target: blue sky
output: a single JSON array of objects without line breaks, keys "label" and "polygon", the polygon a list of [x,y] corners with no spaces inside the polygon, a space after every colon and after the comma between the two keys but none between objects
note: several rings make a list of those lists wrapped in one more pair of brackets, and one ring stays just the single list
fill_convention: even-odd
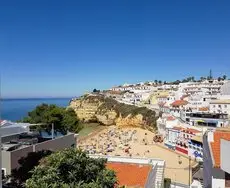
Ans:
[{"label": "blue sky", "polygon": [[94,88],[103,89],[123,83],[134,83],[140,81],[159,79],[169,81],[191,76],[199,77],[206,76],[211,68],[215,77],[225,74],[230,76],[230,1],[202,1],[198,0],[188,1],[182,0],[144,1],[126,0],[104,1],[96,0],[77,1],[39,0],[33,1],[14,0],[10,1],[1,1],[0,6],[0,68],[2,80],[2,97],[62,97],[79,95]]}]

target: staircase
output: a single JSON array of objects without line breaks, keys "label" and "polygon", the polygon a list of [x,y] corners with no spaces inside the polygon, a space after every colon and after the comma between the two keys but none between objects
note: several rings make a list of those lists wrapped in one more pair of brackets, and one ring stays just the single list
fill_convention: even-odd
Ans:
[{"label": "staircase", "polygon": [[163,188],[164,186],[164,170],[165,166],[163,165],[158,164],[157,167],[157,171],[155,181],[155,188]]}]

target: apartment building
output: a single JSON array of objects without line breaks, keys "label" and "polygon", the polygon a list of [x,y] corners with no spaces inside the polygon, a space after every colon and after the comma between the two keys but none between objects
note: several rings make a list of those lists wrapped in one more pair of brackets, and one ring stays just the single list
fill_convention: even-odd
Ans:
[{"label": "apartment building", "polygon": [[213,128],[220,127],[225,127],[229,125],[229,123],[228,114],[224,113],[218,113],[220,114],[205,112],[186,112],[185,110],[184,114],[183,119],[192,126],[196,126],[213,127]]},{"label": "apartment building", "polygon": [[187,108],[186,106],[188,105],[188,101],[182,100],[178,100],[174,101],[172,104],[171,102],[170,109],[170,113],[175,116],[178,117],[182,116],[181,115],[181,111],[185,110]]},{"label": "apartment building", "polygon": [[[180,132],[177,138],[176,137],[176,141],[175,150],[185,154],[188,155],[189,155],[189,142],[191,142],[191,139],[195,136],[201,136],[202,132],[199,130],[191,128],[184,128],[180,129]],[[198,149],[196,148],[194,147],[194,149]]]},{"label": "apartment building", "polygon": [[161,134],[165,139],[166,135],[167,129],[169,129],[179,125],[180,124],[178,119],[175,118],[169,114],[163,114],[161,118],[160,116],[157,121],[158,134]]},{"label": "apartment building", "polygon": [[220,100],[214,100],[210,102],[210,112],[213,113],[217,113],[222,114],[220,113],[228,114],[229,117],[230,115],[230,99],[225,99]]},{"label": "apartment building", "polygon": [[189,156],[193,159],[197,161],[203,161],[203,138],[200,134],[199,136],[195,136],[191,137],[189,141],[188,142],[188,156]]},{"label": "apartment building", "polygon": [[12,170],[19,167],[18,160],[22,158],[22,157],[26,157],[30,152],[35,152],[43,150],[47,150],[54,151],[70,147],[75,147],[76,143],[77,135],[70,133],[71,134],[61,136],[53,139],[43,138],[39,135],[35,133],[27,132],[22,132],[24,133],[20,133],[2,136],[2,144],[1,142],[2,147],[1,152],[2,156],[1,160],[2,164],[3,176],[10,175]]}]

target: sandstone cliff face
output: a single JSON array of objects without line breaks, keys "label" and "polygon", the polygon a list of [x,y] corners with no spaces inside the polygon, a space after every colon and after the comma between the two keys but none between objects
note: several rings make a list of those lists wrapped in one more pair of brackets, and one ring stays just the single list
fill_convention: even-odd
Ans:
[{"label": "sandstone cliff face", "polygon": [[73,108],[80,120],[88,122],[96,121],[101,123],[105,125],[116,125],[122,127],[147,127],[145,126],[155,127],[157,117],[155,117],[155,112],[151,111],[146,108],[141,108],[124,104],[119,103],[115,100],[98,95],[88,95],[78,99],[74,99],[70,102],[69,107]]},{"label": "sandstone cliff face", "polygon": [[89,99],[81,98],[80,99],[76,99],[71,101],[69,107],[73,108],[76,113],[78,116],[80,120],[88,122],[89,121],[95,121],[97,120],[95,116],[96,113],[98,108],[101,104],[101,103],[96,97],[94,101],[90,101]]}]

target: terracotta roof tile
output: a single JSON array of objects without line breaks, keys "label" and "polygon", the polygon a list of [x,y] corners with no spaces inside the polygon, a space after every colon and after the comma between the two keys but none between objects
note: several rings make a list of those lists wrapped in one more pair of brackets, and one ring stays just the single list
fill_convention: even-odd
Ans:
[{"label": "terracotta roof tile", "polygon": [[188,101],[182,100],[177,100],[175,101],[170,105],[175,107],[178,106],[187,105],[188,103]]},{"label": "terracotta roof tile", "polygon": [[119,186],[131,186],[144,187],[147,181],[149,173],[151,170],[152,166],[150,165],[144,165],[127,163],[123,163],[113,162],[115,163],[110,162],[112,163],[107,163],[107,168],[115,171],[117,176]]},{"label": "terracotta roof tile", "polygon": [[173,127],[172,129],[177,130],[179,130],[179,131],[183,129],[182,127],[175,127],[177,126]]},{"label": "terracotta roof tile", "polygon": [[203,107],[199,108],[199,111],[209,111],[209,108],[207,107]]},{"label": "terracotta roof tile", "polygon": [[174,121],[176,119],[172,116],[168,116],[167,119],[167,121]]},{"label": "terracotta roof tile", "polygon": [[183,132],[191,133],[192,134],[201,133],[201,131],[195,129],[189,128],[185,129],[184,128]]},{"label": "terracotta roof tile", "polygon": [[212,142],[210,143],[213,157],[214,161],[214,167],[219,168],[220,168],[220,145],[221,139],[224,139],[230,141],[230,132],[215,131],[213,134],[214,134],[214,142]]}]

